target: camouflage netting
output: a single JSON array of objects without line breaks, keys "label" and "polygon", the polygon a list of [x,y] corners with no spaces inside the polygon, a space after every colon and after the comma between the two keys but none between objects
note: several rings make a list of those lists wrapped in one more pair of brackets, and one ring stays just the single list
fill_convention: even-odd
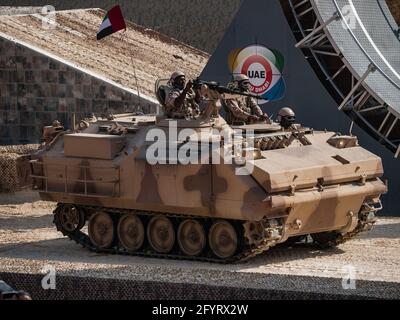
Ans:
[{"label": "camouflage netting", "polygon": [[15,192],[21,190],[21,185],[18,172],[18,161],[25,155],[29,154],[33,151],[37,149],[39,145],[35,144],[29,144],[27,145],[22,145],[0,146],[0,192]]}]

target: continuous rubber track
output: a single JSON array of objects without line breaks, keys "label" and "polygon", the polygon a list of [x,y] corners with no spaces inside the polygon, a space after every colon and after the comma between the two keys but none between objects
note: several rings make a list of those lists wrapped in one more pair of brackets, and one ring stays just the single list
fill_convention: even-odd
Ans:
[{"label": "continuous rubber track", "polygon": [[[88,235],[80,230],[69,232],[64,229],[59,218],[59,213],[65,204],[59,204],[54,211],[54,223],[57,229],[65,236],[93,252],[101,253],[129,255],[156,258],[182,260],[198,261],[224,264],[244,262],[255,256],[264,252],[278,243],[278,240],[273,240],[265,239],[258,245],[249,246],[244,244],[244,240],[242,226],[243,221],[238,221],[232,220],[230,221],[238,232],[239,243],[237,252],[232,257],[225,259],[216,258],[207,245],[203,253],[199,256],[187,256],[180,253],[176,243],[171,253],[163,254],[153,251],[147,243],[147,238],[141,249],[136,252],[129,252],[119,244],[119,241],[114,241],[115,245],[105,249],[98,248],[92,243]],[[99,212],[106,212],[112,216],[115,225],[118,218],[127,213],[134,213],[141,217],[153,217],[160,213],[146,212],[140,211],[136,212],[131,210],[124,209],[108,208],[89,206],[76,206],[78,209],[83,211],[85,216],[85,221],[87,221],[92,213]],[[369,230],[372,226],[372,223],[359,220],[357,227],[351,232],[344,235],[337,235],[337,237],[327,243],[316,243],[322,247],[330,247],[339,245],[357,236],[360,232]],[[189,216],[185,216],[185,219],[190,218],[202,221],[204,225],[210,224],[213,219],[203,217]],[[181,220],[182,216],[167,214],[162,215],[172,219]]]},{"label": "continuous rubber track", "polygon": [[[221,259],[213,257],[207,245],[202,255],[198,256],[187,256],[179,253],[179,249],[173,248],[172,253],[166,254],[157,253],[148,246],[144,245],[139,251],[133,253],[128,251],[117,242],[114,246],[106,249],[102,249],[95,246],[91,241],[88,235],[78,229],[72,232],[66,231],[62,226],[58,214],[63,205],[60,203],[54,211],[54,223],[57,229],[65,236],[86,248],[94,252],[103,253],[128,255],[149,257],[167,259],[199,261],[217,263],[230,263],[243,262],[267,250],[276,244],[277,240],[264,240],[259,246],[249,246],[244,245],[243,234],[238,232],[239,241],[238,249],[235,255],[226,259]],[[85,212],[85,219],[88,220],[91,212],[106,212],[111,215],[114,221],[123,215],[129,213],[134,213],[140,216],[153,217],[158,213],[146,212],[136,212],[131,210],[117,209],[99,207],[87,206],[76,206]],[[185,219],[192,218],[190,219],[202,220],[205,224],[209,224],[213,220],[203,217],[189,216],[185,216]],[[230,221],[234,226],[237,231],[240,231],[241,223],[238,221]],[[182,216],[167,214],[162,215],[172,219],[182,219]]]}]

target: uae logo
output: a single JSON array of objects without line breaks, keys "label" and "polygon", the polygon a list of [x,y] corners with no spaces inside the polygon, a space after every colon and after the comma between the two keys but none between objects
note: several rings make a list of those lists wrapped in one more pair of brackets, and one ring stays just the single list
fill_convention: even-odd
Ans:
[{"label": "uae logo", "polygon": [[232,74],[244,74],[249,77],[251,86],[251,91],[256,94],[261,95],[264,100],[260,103],[271,101],[275,101],[283,98],[285,91],[285,83],[282,74],[284,66],[284,56],[277,50],[267,48],[261,45],[252,45],[245,48],[233,50],[229,56],[229,67]]}]

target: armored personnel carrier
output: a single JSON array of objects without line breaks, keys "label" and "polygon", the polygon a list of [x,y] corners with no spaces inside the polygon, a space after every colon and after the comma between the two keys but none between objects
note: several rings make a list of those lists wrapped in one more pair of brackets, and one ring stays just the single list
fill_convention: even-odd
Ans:
[{"label": "armored personnel carrier", "polygon": [[58,203],[54,216],[54,223],[61,233],[92,251],[100,252],[227,263],[246,260],[279,243],[305,236],[322,245],[337,245],[370,228],[375,221],[375,213],[381,209],[380,195],[386,191],[386,186],[379,178],[383,173],[381,159],[358,145],[357,137],[341,135],[335,132],[319,131],[297,125],[283,128],[277,123],[261,123],[231,128],[216,111],[227,94],[210,90],[207,98],[212,108],[193,119],[169,119],[163,116],[123,115],[80,122],[76,130],[58,132],[49,143],[36,153],[32,163],[34,188],[40,192],[41,199]]}]

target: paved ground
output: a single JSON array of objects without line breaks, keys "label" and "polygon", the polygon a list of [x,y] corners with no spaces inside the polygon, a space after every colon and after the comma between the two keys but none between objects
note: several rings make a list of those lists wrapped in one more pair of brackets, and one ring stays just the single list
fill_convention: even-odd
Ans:
[{"label": "paved ground", "polygon": [[[45,265],[54,266],[59,274],[70,276],[123,279],[132,280],[203,284],[258,288],[290,288],[294,290],[311,290],[306,279],[319,279],[313,282],[314,289],[334,292],[341,289],[341,279],[348,274],[349,266],[354,269],[358,280],[373,281],[368,290],[374,291],[373,283],[386,283],[390,283],[393,298],[393,288],[397,288],[394,294],[400,296],[400,218],[381,218],[373,230],[334,249],[322,251],[311,246],[285,247],[277,247],[246,263],[231,265],[221,265],[183,261],[165,260],[136,257],[96,254],[89,252],[58,234],[52,224],[53,203],[38,201],[35,194],[28,192],[12,196],[0,195],[0,273],[16,272],[38,274]],[[336,279],[334,285],[339,287],[332,288],[331,279]],[[304,280],[292,281],[296,278]]]}]

